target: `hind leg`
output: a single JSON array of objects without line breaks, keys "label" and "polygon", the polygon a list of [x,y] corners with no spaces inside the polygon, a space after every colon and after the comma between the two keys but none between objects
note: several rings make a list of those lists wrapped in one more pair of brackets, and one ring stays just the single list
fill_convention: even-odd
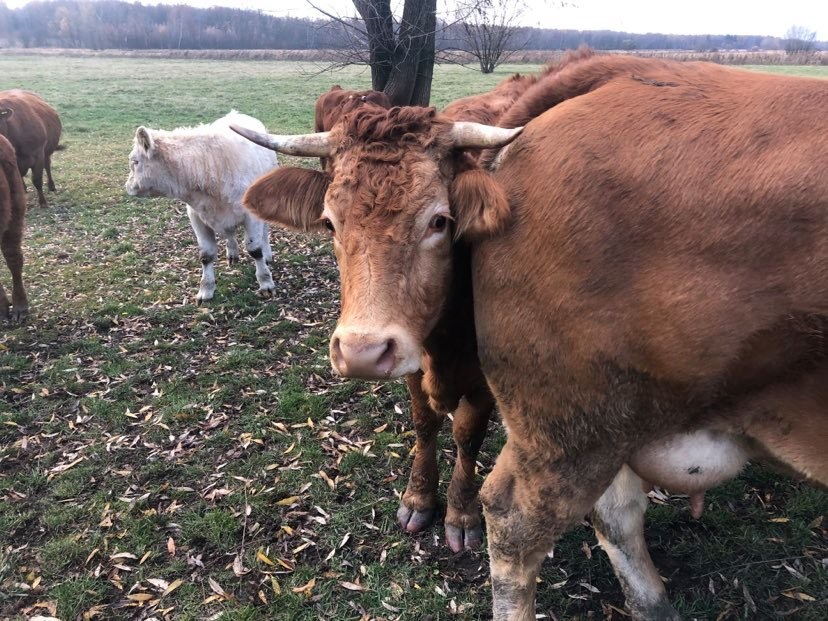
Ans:
[{"label": "hind leg", "polygon": [[649,502],[643,491],[643,481],[626,465],[620,470],[613,481],[595,505],[592,515],[592,523],[599,542],[609,557],[624,592],[627,606],[632,614],[632,618],[641,621],[678,621],[680,617],[670,603],[663,584],[650,556],[644,537],[644,517]]},{"label": "hind leg", "polygon": [[828,410],[828,362],[823,364],[791,383],[775,384],[737,404],[735,411],[726,413],[728,421],[735,419],[736,430],[757,442],[764,451],[800,474],[823,485],[828,485]]},{"label": "hind leg", "polygon": [[534,621],[536,580],[542,562],[558,538],[590,511],[610,484],[621,466],[616,457],[607,451],[574,453],[579,456],[575,459],[566,456],[549,445],[537,445],[532,437],[526,444],[512,432],[481,490],[487,532],[493,600],[493,621]]},{"label": "hind leg", "polygon": [[55,192],[56,188],[55,184],[53,180],[51,169],[51,155],[45,155],[44,168],[46,172],[47,178],[47,186],[50,191]]},{"label": "hind leg", "polygon": [[43,191],[43,181],[44,157],[42,153],[40,153],[32,167],[32,181],[37,192],[39,205],[42,208],[49,207]]}]

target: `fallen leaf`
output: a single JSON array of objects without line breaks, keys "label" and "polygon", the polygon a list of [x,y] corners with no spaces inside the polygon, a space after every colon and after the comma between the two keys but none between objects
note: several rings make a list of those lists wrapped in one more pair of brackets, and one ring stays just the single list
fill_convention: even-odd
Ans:
[{"label": "fallen leaf", "polygon": [[316,583],[316,578],[313,578],[304,585],[297,587],[291,588],[294,593],[302,594],[306,597],[310,597],[313,589]]},{"label": "fallen leaf", "polygon": [[342,581],[344,582],[340,582],[340,586],[344,587],[346,589],[353,591],[365,591],[366,589],[362,586],[358,584],[346,581]]},{"label": "fallen leaf", "polygon": [[183,584],[183,579],[177,579],[170,584],[164,591],[161,596],[162,598],[169,594]]}]

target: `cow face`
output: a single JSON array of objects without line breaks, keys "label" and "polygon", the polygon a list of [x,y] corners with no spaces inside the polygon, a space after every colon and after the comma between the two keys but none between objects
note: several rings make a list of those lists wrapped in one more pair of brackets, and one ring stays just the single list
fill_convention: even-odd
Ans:
[{"label": "cow face", "polygon": [[157,141],[153,136],[153,131],[142,126],[136,130],[133,146],[129,156],[130,172],[124,188],[130,196],[150,197],[164,196],[172,194],[169,181],[170,173],[162,155]]},{"label": "cow face", "polygon": [[[463,156],[460,149],[499,146],[513,139],[520,131],[465,124],[451,124],[434,117],[433,109],[395,108],[391,110],[365,109],[345,117],[330,133],[301,137],[257,136],[237,128],[238,132],[265,146],[289,153],[331,157],[330,173],[296,169],[280,169],[263,176],[247,189],[244,205],[262,219],[294,229],[324,231],[331,236],[341,276],[341,316],[329,345],[333,369],[344,376],[370,378],[398,377],[419,370],[424,341],[441,316],[453,277],[452,242],[460,235],[470,238],[491,233],[502,225],[509,210],[503,193],[485,172],[475,168]],[[297,147],[297,142],[315,140],[317,149]]]}]

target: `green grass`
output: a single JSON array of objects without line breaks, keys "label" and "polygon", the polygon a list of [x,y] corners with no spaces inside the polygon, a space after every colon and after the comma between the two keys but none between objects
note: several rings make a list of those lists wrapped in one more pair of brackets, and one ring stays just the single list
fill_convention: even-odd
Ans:
[{"label": "green grass", "polygon": [[[167,128],[210,121],[235,108],[284,133],[311,131],[314,99],[332,84],[366,89],[370,74],[357,69],[314,75],[315,65],[283,62],[22,57],[0,56],[0,89],[20,87],[37,91],[61,112],[67,149],[54,157],[57,193],[48,194],[50,209],[30,208],[25,244],[25,277],[34,315],[25,326],[0,328],[0,618],[22,619],[39,614],[71,619],[99,613],[100,618],[233,619],[376,619],[486,619],[490,605],[485,553],[449,554],[436,527],[415,538],[399,532],[394,518],[409,466],[413,435],[404,385],[343,381],[330,375],[326,346],[338,309],[338,275],[326,241],[273,230],[275,300],[258,300],[252,262],[217,266],[217,296],[209,306],[193,305],[199,274],[198,253],[181,203],[128,198],[123,189],[132,137],[138,125]],[[684,498],[653,507],[648,516],[648,542],[673,599],[687,619],[824,619],[828,585],[825,492],[753,467],[741,478],[710,494],[703,519],[690,520]],[[623,596],[589,527],[581,525],[564,538],[542,572],[537,612],[564,618],[623,618],[607,606],[623,607]],[[454,98],[486,90],[513,71],[535,71],[535,66],[507,66],[488,76],[461,67],[437,67],[432,103],[441,107]],[[479,461],[489,469],[504,438],[494,422]],[[828,68],[773,68],[779,70],[828,76]],[[365,591],[347,591],[341,582],[360,583]],[[450,459],[442,459],[443,480],[449,477]]]}]

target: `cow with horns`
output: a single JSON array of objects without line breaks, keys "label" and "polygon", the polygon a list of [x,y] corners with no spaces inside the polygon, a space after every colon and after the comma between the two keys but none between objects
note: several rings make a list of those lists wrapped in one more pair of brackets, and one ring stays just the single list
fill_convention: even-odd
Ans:
[{"label": "cow with horns", "polygon": [[[533,620],[537,571],[558,537],[593,507],[610,520],[595,522],[636,619],[677,619],[647,554],[641,554],[641,479],[676,489],[710,487],[736,474],[748,458],[779,462],[806,478],[828,485],[827,347],[823,336],[828,320],[828,180],[821,164],[828,158],[828,82],[759,74],[713,65],[615,56],[584,59],[531,86],[494,127],[450,121],[425,108],[364,109],[345,116],[330,132],[298,138],[238,130],[250,139],[276,150],[331,158],[331,171],[273,171],[250,186],[244,204],[264,219],[293,228],[330,231],[342,276],[342,315],[329,345],[334,370],[346,376],[381,378],[415,373],[452,294],[456,252],[469,247],[477,349],[481,365],[510,433],[483,490],[496,621]],[[489,149],[479,164],[466,155],[469,149]]]}]

